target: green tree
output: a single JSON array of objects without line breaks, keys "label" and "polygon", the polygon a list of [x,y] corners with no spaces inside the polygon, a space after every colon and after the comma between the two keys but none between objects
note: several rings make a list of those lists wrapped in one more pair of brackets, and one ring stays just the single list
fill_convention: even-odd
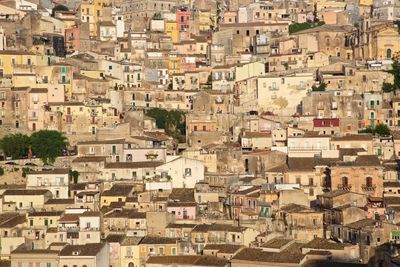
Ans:
[{"label": "green tree", "polygon": [[4,168],[2,167],[0,167],[0,176],[3,176],[4,174]]},{"label": "green tree", "polygon": [[181,111],[173,110],[169,111],[164,109],[154,108],[150,108],[152,109],[147,110],[146,115],[155,119],[157,127],[165,130],[166,134],[167,134],[180,142],[183,142],[186,128],[185,119],[185,113]]},{"label": "green tree", "polygon": [[317,86],[314,84],[312,87],[312,91],[325,91],[327,86],[327,85],[326,83],[322,83]]},{"label": "green tree", "polygon": [[301,31],[306,30],[312,28],[321,26],[325,24],[325,22],[321,21],[323,22],[312,23],[308,22],[302,23],[296,23],[289,25],[289,34],[292,34]]},{"label": "green tree", "polygon": [[[393,90],[396,94],[396,91],[400,89],[400,61],[399,63],[400,56],[399,54],[395,54],[392,59],[393,61],[392,65],[392,69],[387,71],[389,73],[393,75],[394,82],[393,83],[393,84],[388,83],[384,83],[382,87],[382,90],[385,92],[384,90],[392,89],[392,92]],[[391,85],[391,88],[388,86]]]},{"label": "green tree", "polygon": [[207,84],[210,85],[212,84],[212,74],[209,74],[208,78],[207,79]]},{"label": "green tree", "polygon": [[382,91],[388,93],[386,92],[390,92],[394,91],[394,87],[393,84],[384,82],[382,85]]},{"label": "green tree", "polygon": [[28,155],[29,145],[30,141],[28,136],[27,135],[19,134],[9,134],[0,140],[0,147],[3,151],[6,157],[11,157],[14,159],[19,159],[23,157]]},{"label": "green tree", "polygon": [[358,132],[363,133],[365,133],[376,134],[380,136],[388,136],[391,134],[390,129],[386,124],[378,124],[374,127],[372,127],[370,126]]},{"label": "green tree", "polygon": [[70,178],[74,179],[73,180],[74,184],[78,183],[78,181],[80,174],[78,171],[74,170],[75,171],[70,170],[69,173]]},{"label": "green tree", "polygon": [[69,11],[68,7],[67,7],[63,5],[59,5],[55,6],[52,10],[52,12],[51,16],[54,17],[56,12],[59,11]]},{"label": "green tree", "polygon": [[375,133],[381,136],[389,136],[391,134],[390,131],[389,127],[385,124],[379,124],[375,126]]},{"label": "green tree", "polygon": [[45,164],[53,163],[57,157],[61,155],[61,150],[67,146],[67,140],[65,136],[61,133],[57,131],[49,130],[42,130],[32,134],[30,138],[31,140],[32,149],[33,153],[40,158],[43,162]]},{"label": "green tree", "polygon": [[25,178],[26,178],[27,174],[32,170],[29,168],[22,168],[22,177]]}]

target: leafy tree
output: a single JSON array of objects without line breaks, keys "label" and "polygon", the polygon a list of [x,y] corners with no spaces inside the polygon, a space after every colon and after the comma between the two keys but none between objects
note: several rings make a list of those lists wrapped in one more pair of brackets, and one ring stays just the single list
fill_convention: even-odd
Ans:
[{"label": "leafy tree", "polygon": [[382,85],[382,91],[387,93],[390,92],[394,91],[394,87],[393,84],[384,82]]},{"label": "leafy tree", "polygon": [[25,178],[26,178],[27,174],[32,170],[29,168],[22,168],[22,177]]},{"label": "leafy tree", "polygon": [[0,167],[0,176],[3,176],[4,175],[4,171],[3,167]]},{"label": "leafy tree", "polygon": [[51,16],[54,17],[56,12],[59,11],[69,11],[68,7],[67,7],[63,5],[59,5],[55,6],[52,10],[52,12]]},{"label": "leafy tree", "polygon": [[[392,58],[393,62],[392,65],[392,69],[387,71],[388,73],[392,74],[394,79],[394,83],[393,84],[387,83],[383,83],[382,90],[385,92],[390,89],[395,92],[400,89],[400,64],[399,59],[400,61],[400,55],[398,54],[397,54]],[[391,85],[391,89],[390,87],[389,85]]]},{"label": "leafy tree", "polygon": [[389,127],[385,124],[379,124],[375,126],[375,133],[381,136],[389,136],[391,134],[390,131]]},{"label": "leafy tree", "polygon": [[374,128],[370,126],[358,132],[363,133],[365,133],[376,134],[380,136],[388,136],[391,134],[390,129],[386,124],[377,124]]},{"label": "leafy tree", "polygon": [[76,183],[74,184],[78,183],[78,179],[80,175],[80,173],[78,171],[74,170],[75,171],[70,170],[69,173],[70,178],[72,178],[74,183]]},{"label": "leafy tree", "polygon": [[67,140],[65,136],[61,133],[57,131],[49,130],[42,130],[32,134],[30,138],[32,146],[32,150],[43,162],[45,164],[53,163],[57,157],[61,155],[61,150],[67,146]]},{"label": "leafy tree", "polygon": [[327,86],[327,85],[326,83],[322,83],[317,86],[314,84],[312,87],[312,91],[325,91]]},{"label": "leafy tree", "polygon": [[165,129],[166,134],[174,138],[180,142],[184,141],[184,137],[186,128],[185,119],[185,113],[181,111],[173,110],[169,111],[164,109],[154,108],[147,110],[146,115],[155,119],[157,127],[161,129]]},{"label": "leafy tree", "polygon": [[212,83],[212,75],[211,73],[208,77],[207,82],[207,84],[211,85]]},{"label": "leafy tree", "polygon": [[19,159],[25,156],[27,156],[29,148],[29,145],[30,141],[28,136],[27,135],[19,134],[9,134],[0,140],[0,147],[3,151],[4,153],[7,157],[11,157],[14,159]]},{"label": "leafy tree", "polygon": [[306,30],[312,28],[321,26],[325,24],[325,22],[321,22],[315,23],[306,22],[304,23],[296,23],[289,25],[289,34],[292,34],[301,31]]}]

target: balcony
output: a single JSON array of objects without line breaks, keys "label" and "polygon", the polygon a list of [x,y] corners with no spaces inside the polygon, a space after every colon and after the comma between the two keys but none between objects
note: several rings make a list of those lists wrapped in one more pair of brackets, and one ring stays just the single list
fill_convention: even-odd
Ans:
[{"label": "balcony", "polygon": [[60,79],[59,81],[58,79],[58,84],[70,84],[70,79]]},{"label": "balcony", "polygon": [[30,116],[29,119],[29,121],[37,121],[38,119],[38,117],[36,116]]},{"label": "balcony", "polygon": [[347,185],[339,184],[338,183],[337,188],[340,190],[350,191],[352,187],[352,185],[348,184]]},{"label": "balcony", "polygon": [[287,64],[290,65],[296,65],[298,61],[296,60],[290,60],[292,61],[288,61]]},{"label": "balcony", "polygon": [[147,102],[149,102],[153,99],[150,97],[146,97],[145,100]]},{"label": "balcony", "polygon": [[366,185],[364,184],[361,186],[363,191],[369,191],[367,192],[375,191],[376,189],[376,185]]},{"label": "balcony", "polygon": [[208,238],[208,242],[213,243],[225,243],[227,242],[226,238],[222,237],[217,237],[219,236],[214,237],[212,236]]},{"label": "balcony", "polygon": [[168,96],[167,95],[166,100],[171,101],[183,101],[183,97],[181,96]]},{"label": "balcony", "polygon": [[204,243],[205,241],[204,237],[196,237],[195,240],[196,243]]}]

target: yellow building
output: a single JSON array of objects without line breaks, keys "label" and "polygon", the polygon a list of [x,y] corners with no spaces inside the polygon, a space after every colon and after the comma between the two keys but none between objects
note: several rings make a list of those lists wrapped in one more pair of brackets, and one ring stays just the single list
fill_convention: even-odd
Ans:
[{"label": "yellow building", "polygon": [[27,69],[37,65],[37,57],[34,53],[27,51],[17,51],[3,50],[5,51],[0,51],[0,77],[4,76],[5,75],[11,75],[13,74],[15,69],[22,68]]},{"label": "yellow building", "polygon": [[140,261],[140,255],[139,244],[142,238],[141,237],[127,236],[122,242],[120,248],[120,266],[141,266]]},{"label": "yellow building", "polygon": [[143,238],[140,243],[139,248],[140,249],[139,253],[141,262],[144,263],[150,255],[160,255],[169,256],[178,255],[177,239],[176,238],[172,238],[155,236],[150,236],[148,235]]},{"label": "yellow building", "polygon": [[30,227],[40,228],[53,227],[57,227],[58,225],[58,221],[63,212],[61,211],[48,211],[46,212],[32,212],[27,214],[27,219],[29,228]]},{"label": "yellow building", "polygon": [[211,15],[210,10],[197,10],[195,14],[194,21],[195,30],[195,34],[200,34],[198,33],[203,32],[210,31],[211,22],[210,17],[211,19]]},{"label": "yellow building", "polygon": [[88,22],[89,26],[90,36],[97,36],[97,23],[101,20],[102,16],[103,18],[104,8],[112,6],[110,4],[110,0],[94,0],[90,2],[83,2],[81,5],[81,18],[82,22]]},{"label": "yellow building", "polygon": [[165,24],[165,34],[171,37],[173,43],[175,43],[179,42],[179,33],[178,26],[176,21],[166,21]]},{"label": "yellow building", "polygon": [[359,5],[370,6],[372,6],[373,2],[373,0],[360,0]]},{"label": "yellow building", "polygon": [[181,69],[181,57],[179,55],[175,54],[170,54],[169,57],[168,67],[170,75],[171,74],[180,73]]}]

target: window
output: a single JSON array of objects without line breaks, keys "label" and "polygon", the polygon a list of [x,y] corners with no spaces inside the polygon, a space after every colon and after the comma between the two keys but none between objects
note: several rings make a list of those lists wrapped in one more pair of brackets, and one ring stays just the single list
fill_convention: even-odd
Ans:
[{"label": "window", "polygon": [[373,185],[372,181],[372,177],[366,177],[366,186],[368,187],[372,187]]},{"label": "window", "polygon": [[386,53],[386,57],[387,59],[391,59],[392,57],[392,51],[389,47],[389,49],[387,49]]},{"label": "window", "polygon": [[344,176],[343,178],[342,176],[342,185],[344,186],[348,186],[348,177]]},{"label": "window", "polygon": [[191,172],[191,168],[185,168],[185,176],[191,176],[192,175]]}]

